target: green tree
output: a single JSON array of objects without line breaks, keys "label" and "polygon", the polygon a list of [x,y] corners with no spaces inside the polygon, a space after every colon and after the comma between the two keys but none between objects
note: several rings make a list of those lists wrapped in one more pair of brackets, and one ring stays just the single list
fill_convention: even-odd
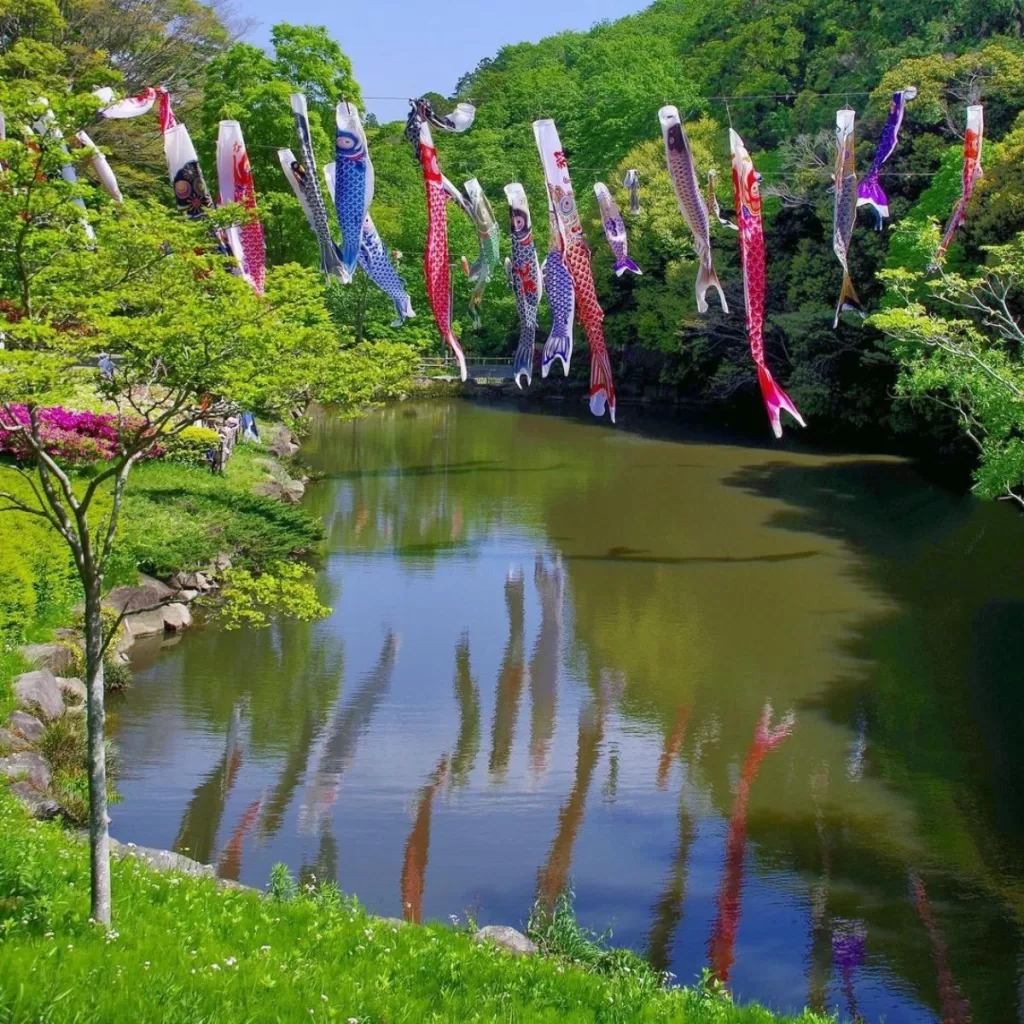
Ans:
[{"label": "green tree", "polygon": [[[272,371],[275,366],[303,361],[308,372],[311,352],[329,352],[337,346],[322,303],[297,296],[318,294],[314,274],[294,266],[271,269],[267,297],[262,299],[228,269],[205,228],[155,205],[129,201],[115,207],[87,185],[67,185],[58,172],[67,158],[57,137],[36,135],[32,146],[13,139],[0,144],[6,167],[0,201],[0,298],[7,317],[0,360],[0,427],[22,437],[32,456],[30,463],[2,467],[19,478],[19,487],[0,488],[0,510],[25,514],[45,523],[65,541],[73,557],[84,590],[93,918],[110,922],[109,844],[107,826],[103,655],[113,636],[100,617],[104,578],[116,545],[119,512],[133,466],[165,438],[185,430],[201,414],[226,414],[240,398],[250,406],[282,411],[341,387],[337,375],[352,368],[336,364],[320,369],[315,389]],[[83,378],[95,384],[117,409],[117,455],[82,477],[48,447],[39,410],[64,398]],[[34,88],[5,88],[2,104],[13,124],[30,122],[38,113]],[[81,123],[97,103],[91,96],[55,96],[57,123]],[[117,366],[106,376],[85,368],[103,350],[111,354]],[[86,234],[77,200],[88,199],[95,239]]]}]

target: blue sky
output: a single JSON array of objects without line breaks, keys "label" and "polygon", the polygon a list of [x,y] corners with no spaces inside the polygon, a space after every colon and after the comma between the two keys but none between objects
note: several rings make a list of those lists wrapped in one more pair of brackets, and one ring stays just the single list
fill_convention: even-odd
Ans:
[{"label": "blue sky", "polygon": [[[324,24],[353,61],[355,73],[367,98],[366,107],[383,120],[404,118],[408,109],[406,98],[432,90],[449,95],[461,75],[473,68],[482,57],[493,56],[502,44],[536,40],[566,29],[585,30],[597,21],[616,18],[645,8],[651,0],[521,0],[502,4],[461,0],[297,0],[240,0],[239,12],[260,22],[247,39],[260,46],[268,43],[270,26],[276,22]],[[368,97],[400,97],[396,100],[372,99]]]}]

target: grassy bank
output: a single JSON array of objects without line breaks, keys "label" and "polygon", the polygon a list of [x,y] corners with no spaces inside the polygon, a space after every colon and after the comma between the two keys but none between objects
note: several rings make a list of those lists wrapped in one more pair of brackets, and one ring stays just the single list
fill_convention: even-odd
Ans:
[{"label": "grassy bank", "polygon": [[[437,1021],[480,1022],[666,1022],[760,1024],[781,1020],[759,1007],[737,1008],[716,996],[681,990],[665,991],[632,973],[602,976],[547,958],[514,959],[500,950],[475,945],[468,934],[440,925],[399,927],[371,917],[342,899],[334,886],[284,899],[219,889],[213,881],[154,874],[130,858],[114,865],[114,932],[87,923],[89,873],[85,847],[55,825],[30,822],[0,784],[0,1000],[0,1021],[6,1024],[43,1020],[48,1022],[109,1021],[183,1022],[330,1021],[389,1024]],[[798,1019],[807,1024],[821,1020],[808,1014]]]}]

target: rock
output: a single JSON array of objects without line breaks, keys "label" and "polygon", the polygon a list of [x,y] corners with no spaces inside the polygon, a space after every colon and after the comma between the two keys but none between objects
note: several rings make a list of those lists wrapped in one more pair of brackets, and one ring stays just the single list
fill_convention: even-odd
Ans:
[{"label": "rock", "polygon": [[57,683],[64,696],[66,702],[77,704],[84,704],[87,699],[87,692],[85,684],[81,679],[73,677],[57,677]]},{"label": "rock", "polygon": [[382,917],[378,919],[381,925],[387,925],[397,929],[404,927],[407,923],[405,920],[393,917]]},{"label": "rock", "polygon": [[176,596],[179,600],[186,603],[190,603],[199,597],[199,591],[192,589],[182,589],[177,592]]},{"label": "rock", "polygon": [[72,670],[75,662],[75,652],[73,648],[61,643],[25,645],[19,648],[19,653],[31,666],[50,670],[53,674],[65,674]]},{"label": "rock", "polygon": [[305,492],[305,487],[301,482],[287,478],[281,479],[274,479],[257,483],[252,489],[254,494],[270,498],[274,500],[290,504],[298,504]]},{"label": "rock", "polygon": [[15,711],[10,716],[8,724],[13,732],[29,743],[38,743],[41,739],[45,730],[44,724],[37,718],[23,711]]},{"label": "rock", "polygon": [[218,572],[223,572],[232,568],[232,560],[229,554],[222,552],[217,555],[212,564],[214,570]]},{"label": "rock", "polygon": [[192,616],[187,606],[181,603],[167,604],[162,610],[164,629],[174,632],[190,627],[192,623]]},{"label": "rock", "polygon": [[292,456],[299,450],[299,446],[290,431],[285,426],[279,426],[271,433],[268,445],[269,451],[274,455],[281,458],[287,458]]},{"label": "rock", "polygon": [[141,861],[154,870],[163,873],[176,873],[196,877],[216,877],[214,868],[174,852],[141,847],[130,844],[123,844],[115,840],[110,840],[111,853],[119,859],[131,857]]},{"label": "rock", "polygon": [[49,786],[51,775],[50,769],[45,760],[39,753],[32,751],[23,751],[0,759],[0,774],[12,780],[24,779],[37,789],[44,790]]},{"label": "rock", "polygon": [[140,585],[133,587],[118,587],[110,591],[104,599],[104,605],[119,613],[131,613],[141,609],[151,608],[173,599],[175,595],[174,590],[166,584],[151,577],[140,575]]},{"label": "rock", "polygon": [[14,684],[14,691],[17,704],[27,711],[39,710],[44,720],[58,719],[64,712],[64,702],[54,674],[47,667],[36,671],[25,673],[17,677]]},{"label": "rock", "polygon": [[537,953],[537,947],[524,935],[515,929],[508,926],[490,925],[479,930],[474,936],[474,940],[479,943],[488,942],[500,946],[516,956],[533,955]]},{"label": "rock", "polygon": [[125,632],[135,639],[146,636],[158,635],[164,632],[164,608],[159,608],[153,610],[129,615],[124,621]]},{"label": "rock", "polygon": [[17,782],[10,786],[10,792],[20,800],[34,818],[41,820],[50,820],[56,817],[62,812],[58,803],[50,797],[34,789],[28,782]]},{"label": "rock", "polygon": [[174,596],[176,600],[187,600],[186,594],[196,595],[214,589],[215,583],[207,572],[177,572],[171,578],[171,584],[176,592]]}]

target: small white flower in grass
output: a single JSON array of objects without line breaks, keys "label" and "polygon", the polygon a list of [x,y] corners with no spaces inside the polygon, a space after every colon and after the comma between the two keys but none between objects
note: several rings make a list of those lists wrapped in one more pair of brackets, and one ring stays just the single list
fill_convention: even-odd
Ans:
[{"label": "small white flower in grass", "polygon": [[225,965],[228,967],[234,967],[237,965],[237,961],[235,957],[230,957],[225,960]]},{"label": "small white flower in grass", "polygon": [[328,997],[327,995],[322,993],[321,995],[321,999],[324,1003],[328,1001]]},{"label": "small white flower in grass", "polygon": [[49,931],[44,934],[44,938],[54,938],[54,933],[51,931]]},{"label": "small white flower in grass", "polygon": [[89,917],[88,919],[88,923],[89,925],[93,925],[97,922],[96,921],[93,917]]},{"label": "small white flower in grass", "polygon": [[67,949],[71,952],[74,948],[72,944],[68,944]]},{"label": "small white flower in grass", "polygon": [[390,954],[391,953],[391,949],[389,947],[385,947],[384,951],[386,954]]},{"label": "small white flower in grass", "polygon": [[269,945],[264,945],[260,947],[260,952],[265,953],[269,952],[271,950],[271,946]]},{"label": "small white flower in grass", "polygon": [[453,926],[457,926],[459,922],[459,916],[452,914],[448,916]]},{"label": "small white flower in grass", "polygon": [[366,929],[364,933],[367,939],[372,940],[373,936],[372,930]]},{"label": "small white flower in grass", "polygon": [[190,973],[193,975],[197,974],[196,973],[196,970],[193,968]]},{"label": "small white flower in grass", "polygon": [[358,1019],[354,1017],[350,1017],[347,1021],[347,1024],[359,1024],[359,1023]]},{"label": "small white flower in grass", "polygon": [[220,971],[220,966],[218,963],[214,963],[211,965],[211,969],[215,971]]},{"label": "small white flower in grass", "polygon": [[149,969],[151,965],[152,964],[148,961],[147,961],[143,963],[144,969]]}]

